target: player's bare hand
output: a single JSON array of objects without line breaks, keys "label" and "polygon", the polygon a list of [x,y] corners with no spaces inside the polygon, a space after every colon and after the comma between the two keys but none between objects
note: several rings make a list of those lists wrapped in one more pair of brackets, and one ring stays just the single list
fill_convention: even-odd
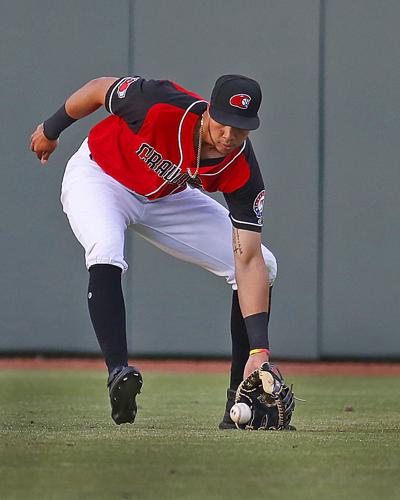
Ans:
[{"label": "player's bare hand", "polygon": [[46,164],[50,156],[56,148],[58,146],[59,140],[49,140],[44,134],[43,122],[37,126],[31,137],[31,142],[30,147],[42,164]]},{"label": "player's bare hand", "polygon": [[250,374],[256,370],[265,362],[269,361],[268,354],[264,352],[260,353],[257,353],[249,356],[248,360],[245,366],[243,378],[246,379]]}]

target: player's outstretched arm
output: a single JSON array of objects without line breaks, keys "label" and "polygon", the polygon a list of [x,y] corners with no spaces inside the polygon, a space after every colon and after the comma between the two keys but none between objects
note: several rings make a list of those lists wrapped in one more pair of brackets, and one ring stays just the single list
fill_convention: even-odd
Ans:
[{"label": "player's outstretched arm", "polygon": [[233,248],[235,260],[236,279],[238,287],[239,302],[242,314],[245,319],[246,326],[248,333],[250,346],[253,351],[258,351],[249,356],[244,373],[244,379],[262,364],[268,360],[268,354],[267,321],[267,313],[269,309],[269,280],[267,268],[262,254],[261,245],[261,234],[256,232],[233,228]]},{"label": "player's outstretched arm", "polygon": [[106,94],[109,88],[118,78],[112,77],[102,77],[90,81],[70,96],[62,107],[53,115],[43,123],[39,124],[31,137],[31,149],[36,155],[43,165],[46,163],[58,144],[58,138],[62,131],[77,120],[91,114],[104,104]]}]

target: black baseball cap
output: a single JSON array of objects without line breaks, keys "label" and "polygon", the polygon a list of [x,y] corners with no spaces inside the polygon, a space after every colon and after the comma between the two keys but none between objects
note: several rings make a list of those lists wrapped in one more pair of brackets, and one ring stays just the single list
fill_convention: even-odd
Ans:
[{"label": "black baseball cap", "polygon": [[260,124],[258,113],[262,98],[261,90],[258,82],[245,76],[232,74],[219,77],[216,82],[211,95],[209,112],[211,117],[219,123],[241,129],[254,130],[258,128]]}]

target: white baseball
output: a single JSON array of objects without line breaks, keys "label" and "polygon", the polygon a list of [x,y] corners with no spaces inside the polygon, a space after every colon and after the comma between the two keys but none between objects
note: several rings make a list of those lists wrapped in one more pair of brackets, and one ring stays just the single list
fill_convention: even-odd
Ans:
[{"label": "white baseball", "polygon": [[244,403],[235,403],[237,404],[233,405],[230,411],[230,417],[233,422],[237,424],[246,424],[250,419],[252,415],[252,413],[250,407]]}]

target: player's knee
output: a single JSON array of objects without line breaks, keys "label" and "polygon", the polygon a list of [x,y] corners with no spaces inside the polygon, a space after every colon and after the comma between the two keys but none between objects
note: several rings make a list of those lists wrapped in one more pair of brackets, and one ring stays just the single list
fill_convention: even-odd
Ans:
[{"label": "player's knee", "polygon": [[[267,271],[269,284],[271,286],[273,285],[277,275],[277,262],[275,257],[266,247],[262,246],[262,252]],[[235,290],[237,289],[236,277],[234,268],[231,268],[225,275],[227,283]]]},{"label": "player's knee", "polygon": [[125,260],[121,247],[121,245],[116,245],[112,243],[112,240],[105,240],[101,242],[97,242],[90,246],[86,248],[85,256],[86,264],[87,269],[96,264],[108,264],[116,266],[122,269],[123,273],[128,269],[128,265]]},{"label": "player's knee", "polygon": [[269,285],[273,285],[277,275],[277,262],[275,257],[266,247],[262,246],[262,250],[263,256],[268,273],[269,281]]}]

